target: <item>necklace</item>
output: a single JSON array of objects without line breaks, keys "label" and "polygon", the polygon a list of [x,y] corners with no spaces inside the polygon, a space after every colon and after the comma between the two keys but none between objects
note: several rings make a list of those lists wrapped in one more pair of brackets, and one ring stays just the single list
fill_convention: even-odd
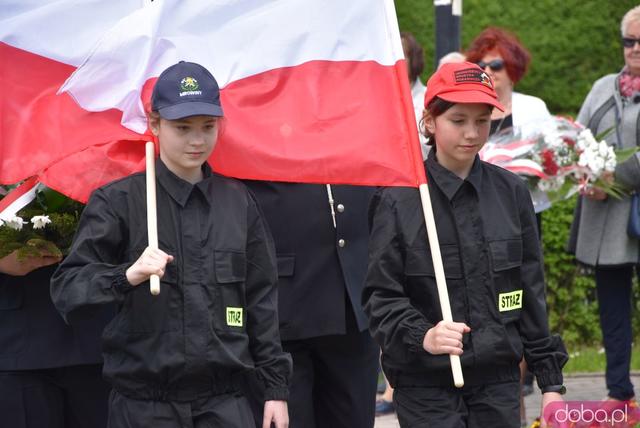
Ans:
[{"label": "necklace", "polygon": [[508,103],[504,103],[504,107],[505,109],[501,116],[499,121],[495,129],[492,133],[492,134],[496,134],[503,129],[503,126],[506,118],[510,115],[511,115],[511,98],[509,98],[509,102]]},{"label": "necklace", "polygon": [[493,134],[497,134],[498,132],[502,130],[502,128],[504,121],[506,117],[506,115],[503,115],[498,123],[494,132],[493,133]]}]

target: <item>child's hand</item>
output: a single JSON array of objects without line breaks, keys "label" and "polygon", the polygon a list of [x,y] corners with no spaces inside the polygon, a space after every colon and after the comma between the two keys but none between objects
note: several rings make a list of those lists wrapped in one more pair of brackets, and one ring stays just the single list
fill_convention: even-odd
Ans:
[{"label": "child's hand", "polygon": [[435,326],[428,330],[423,340],[423,348],[428,352],[434,355],[445,354],[461,355],[463,352],[463,346],[462,342],[463,334],[471,331],[470,327],[463,323],[442,320]]},{"label": "child's hand", "polygon": [[287,402],[278,400],[265,401],[263,421],[262,428],[270,428],[273,421],[276,428],[289,428],[289,420]]},{"label": "child's hand", "polygon": [[164,275],[166,264],[172,262],[175,258],[171,255],[169,255],[159,249],[155,249],[147,247],[135,263],[127,269],[126,274],[127,279],[132,286],[136,286],[149,279],[151,275],[155,274],[161,277]]},{"label": "child's hand", "polygon": [[[554,392],[549,392],[542,394],[541,410],[540,421],[540,428],[545,428],[549,427],[548,422],[545,418],[544,410],[548,404],[558,401],[563,402],[563,398],[561,394]],[[568,425],[563,424],[557,425],[558,421],[550,421],[555,422],[553,426],[565,427]]]}]

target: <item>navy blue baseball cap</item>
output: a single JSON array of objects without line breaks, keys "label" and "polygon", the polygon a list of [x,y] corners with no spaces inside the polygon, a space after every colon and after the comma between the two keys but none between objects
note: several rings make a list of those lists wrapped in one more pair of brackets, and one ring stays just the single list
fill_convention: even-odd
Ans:
[{"label": "navy blue baseball cap", "polygon": [[204,67],[195,63],[182,61],[169,67],[161,73],[154,87],[151,99],[152,110],[158,112],[163,119],[174,120],[197,115],[216,116],[223,116],[223,111],[221,106],[219,86],[212,74]]}]

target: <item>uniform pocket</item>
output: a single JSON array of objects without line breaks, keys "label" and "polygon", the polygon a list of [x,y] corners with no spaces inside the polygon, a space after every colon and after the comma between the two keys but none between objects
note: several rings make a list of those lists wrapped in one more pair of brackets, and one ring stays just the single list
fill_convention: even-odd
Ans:
[{"label": "uniform pocket", "polygon": [[489,241],[492,271],[492,275],[494,287],[493,300],[496,308],[499,313],[502,320],[508,322],[519,319],[522,310],[524,294],[521,282],[521,276],[522,256],[523,252],[522,245],[522,241],[519,237],[512,239]]},{"label": "uniform pocket", "polygon": [[290,277],[294,275],[295,269],[295,254],[277,254],[277,269],[279,277]]},{"label": "uniform pocket", "polygon": [[[442,320],[442,316],[431,252],[428,247],[406,249],[405,270],[406,281],[405,288],[412,305],[422,312],[428,320],[434,324]],[[459,249],[459,245],[442,245],[440,249],[453,318],[457,322],[466,322],[468,304]]]},{"label": "uniform pocket", "polygon": [[[435,276],[435,272],[430,249],[426,247],[412,248],[407,249],[405,265],[405,275],[410,276]],[[446,278],[459,279],[463,277],[458,245],[442,245],[440,249]]]},{"label": "uniform pocket", "polygon": [[216,283],[214,293],[215,300],[214,305],[213,321],[212,323],[214,330],[225,332],[238,332],[246,330],[246,322],[247,318],[246,309],[245,284],[246,278],[246,255],[243,251],[225,250],[215,250],[214,255],[214,267]]},{"label": "uniform pocket", "polygon": [[[178,286],[178,271],[175,263],[169,263],[165,269],[165,273],[160,281],[160,294],[156,296],[151,295],[149,280],[141,283],[126,295],[126,299],[118,316],[123,318],[116,324],[118,328],[130,333],[143,333],[177,331],[180,329],[181,316],[180,293]],[[128,251],[128,260],[135,261],[145,249],[143,247]],[[169,254],[175,254],[175,252],[162,249]]]}]

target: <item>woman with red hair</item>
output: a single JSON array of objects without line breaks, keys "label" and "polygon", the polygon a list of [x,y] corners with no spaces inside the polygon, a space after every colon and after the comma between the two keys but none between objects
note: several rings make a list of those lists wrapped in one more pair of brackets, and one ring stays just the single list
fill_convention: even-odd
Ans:
[{"label": "woman with red hair", "polygon": [[495,109],[492,115],[492,134],[513,126],[523,132],[532,131],[533,126],[549,118],[550,114],[544,102],[538,98],[513,91],[514,85],[518,83],[527,72],[531,57],[527,49],[523,46],[515,35],[503,29],[495,27],[488,27],[473,40],[466,53],[467,61],[477,63],[492,79],[500,101],[505,108],[504,112]]}]

